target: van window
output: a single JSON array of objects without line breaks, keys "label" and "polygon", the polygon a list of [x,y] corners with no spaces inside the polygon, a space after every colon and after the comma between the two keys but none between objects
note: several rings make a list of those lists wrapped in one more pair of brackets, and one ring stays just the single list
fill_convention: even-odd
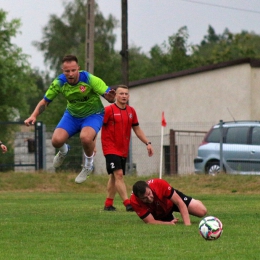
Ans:
[{"label": "van window", "polygon": [[220,129],[218,128],[216,128],[212,130],[209,135],[206,141],[212,143],[220,143]]},{"label": "van window", "polygon": [[229,129],[228,127],[226,138],[226,143],[233,144],[247,144],[248,137],[249,127],[230,127]]},{"label": "van window", "polygon": [[252,134],[252,144],[255,145],[260,145],[260,127],[253,127]]}]

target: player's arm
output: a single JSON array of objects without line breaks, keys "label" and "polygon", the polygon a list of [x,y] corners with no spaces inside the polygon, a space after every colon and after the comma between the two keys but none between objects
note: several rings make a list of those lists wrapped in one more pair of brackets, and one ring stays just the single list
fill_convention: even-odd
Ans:
[{"label": "player's arm", "polygon": [[36,121],[37,116],[44,112],[44,111],[48,105],[50,103],[47,100],[43,99],[42,99],[37,105],[35,109],[29,118],[28,118],[24,121],[25,125],[29,126],[30,124],[34,124]]},{"label": "player's arm", "polygon": [[172,225],[176,225],[174,224],[178,222],[178,220],[176,217],[175,219],[171,221],[167,221],[167,222],[165,221],[155,220],[152,214],[150,213],[148,216],[142,219],[146,224],[157,224]]},{"label": "player's arm", "polygon": [[103,80],[96,76],[87,72],[85,72],[89,81],[90,85],[93,87],[94,91],[103,97],[110,103],[114,103],[115,102],[115,98],[116,92],[115,94],[115,89],[112,89],[106,85],[106,84]]},{"label": "player's arm", "polygon": [[132,128],[136,135],[143,143],[147,145],[148,156],[152,156],[154,152],[153,149],[153,148],[149,141],[145,135],[143,131],[140,127],[139,125],[135,125],[137,126],[133,126]]},{"label": "player's arm", "polygon": [[179,210],[182,217],[183,221],[185,225],[191,225],[190,218],[187,206],[185,204],[178,194],[177,193],[175,190],[170,200],[177,206]]}]

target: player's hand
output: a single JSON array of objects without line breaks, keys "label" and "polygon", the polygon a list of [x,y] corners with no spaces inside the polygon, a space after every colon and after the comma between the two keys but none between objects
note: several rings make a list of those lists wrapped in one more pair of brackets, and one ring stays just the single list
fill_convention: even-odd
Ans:
[{"label": "player's hand", "polygon": [[30,116],[32,117],[30,117],[24,121],[25,125],[27,126],[34,125],[34,124],[36,121],[36,117]]},{"label": "player's hand", "polygon": [[153,154],[154,153],[153,148],[151,145],[147,145],[148,156],[151,157]]},{"label": "player's hand", "polygon": [[7,151],[7,147],[3,144],[1,145],[2,151],[2,153],[6,153]]},{"label": "player's hand", "polygon": [[169,222],[174,225],[178,222],[179,219],[177,218],[175,218],[171,221]]},{"label": "player's hand", "polygon": [[115,101],[115,96],[116,94],[115,89],[110,89],[109,92],[104,94],[105,99],[109,102],[112,103]]}]

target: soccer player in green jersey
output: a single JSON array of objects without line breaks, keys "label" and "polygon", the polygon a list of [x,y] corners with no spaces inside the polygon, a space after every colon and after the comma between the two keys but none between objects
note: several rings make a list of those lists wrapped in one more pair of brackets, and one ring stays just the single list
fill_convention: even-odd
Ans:
[{"label": "soccer player in green jersey", "polygon": [[93,170],[93,161],[95,145],[95,138],[102,126],[104,114],[104,108],[99,96],[103,96],[108,102],[113,103],[115,98],[115,90],[109,87],[99,78],[86,71],[80,71],[77,57],[73,55],[66,55],[62,61],[62,68],[63,74],[59,75],[51,84],[45,94],[43,99],[39,102],[30,117],[24,121],[25,125],[34,124],[38,115],[40,115],[54,99],[59,94],[63,94],[67,100],[67,106],[63,116],[57,126],[52,137],[52,145],[59,150],[53,161],[53,166],[56,168],[62,164],[70,148],[66,143],[68,139],[77,133],[79,133],[85,156],[85,160],[82,171],[78,175],[75,180],[76,183],[83,183]]}]

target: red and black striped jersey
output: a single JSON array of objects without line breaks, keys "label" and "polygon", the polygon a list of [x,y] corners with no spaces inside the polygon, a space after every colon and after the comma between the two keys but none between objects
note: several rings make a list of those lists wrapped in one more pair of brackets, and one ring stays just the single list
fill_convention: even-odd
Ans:
[{"label": "red and black striped jersey", "polygon": [[131,130],[133,126],[139,125],[138,120],[135,109],[127,104],[125,109],[119,108],[116,104],[112,104],[112,105],[105,107],[105,113],[103,121],[103,125],[101,131],[101,135],[102,147],[104,155],[110,154],[114,154],[119,156],[126,157],[128,156],[129,145],[131,134]]}]

